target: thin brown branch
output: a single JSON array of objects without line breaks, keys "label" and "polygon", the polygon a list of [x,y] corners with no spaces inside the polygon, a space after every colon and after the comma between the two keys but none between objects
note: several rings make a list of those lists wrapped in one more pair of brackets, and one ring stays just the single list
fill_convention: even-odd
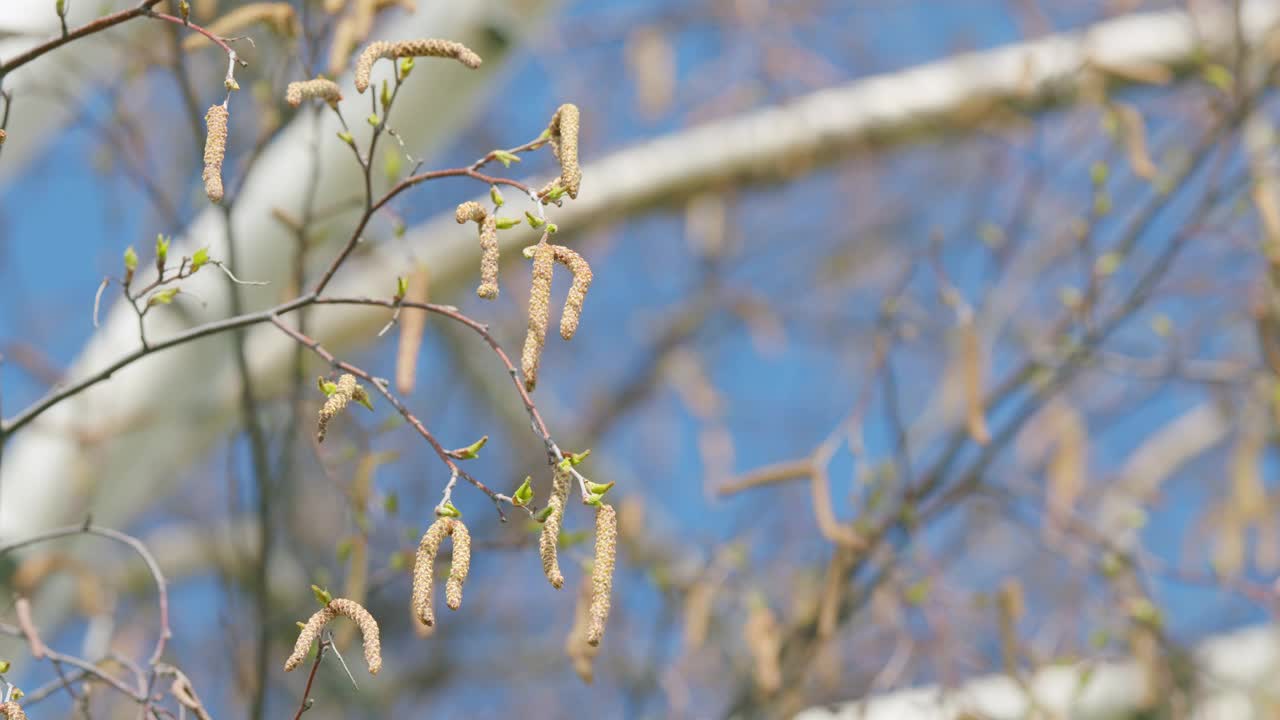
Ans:
[{"label": "thin brown branch", "polygon": [[796,460],[786,461],[762,467],[728,481],[716,489],[717,494],[724,496],[735,494],[747,490],[769,485],[780,484],[810,478],[814,472],[814,464],[811,457]]},{"label": "thin brown branch", "polygon": [[63,33],[58,37],[36,46],[0,65],[0,78],[44,55],[66,44],[102,31],[114,26],[151,13],[151,8],[158,4],[163,0],[145,0],[136,7],[107,15],[90,22],[70,32]]}]

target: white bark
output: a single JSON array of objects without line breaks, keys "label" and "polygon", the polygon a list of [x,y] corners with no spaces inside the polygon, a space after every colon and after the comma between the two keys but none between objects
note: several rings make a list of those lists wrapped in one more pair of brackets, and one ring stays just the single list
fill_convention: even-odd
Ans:
[{"label": "white bark", "polygon": [[[1221,46],[1231,39],[1230,25],[1222,16],[1196,23],[1179,10],[1118,17],[1088,29],[988,51],[971,53],[817,92],[793,102],[666,136],[586,165],[582,196],[548,212],[565,230],[620,217],[636,209],[705,186],[774,174],[781,163],[829,161],[841,148],[919,138],[922,121],[941,122],[979,97],[1017,99],[1031,106],[1057,101],[1088,65],[1119,71],[1150,66],[1186,64],[1202,43]],[[14,437],[4,459],[0,535],[18,534],[85,511],[74,490],[86,486],[99,490],[88,504],[102,522],[117,522],[172,483],[171,478],[193,458],[199,457],[232,423],[236,384],[224,341],[212,340],[161,353],[118,373],[112,380],[60,406]],[[237,213],[242,275],[275,281],[270,289],[250,294],[250,307],[263,307],[276,297],[286,272],[289,244],[280,228],[268,219],[272,206],[295,210],[300,201],[307,134],[295,123],[268,152]],[[397,109],[398,125],[414,148],[443,136],[456,117],[441,117],[463,101],[476,79],[453,68],[412,78],[405,104]],[[474,274],[477,254],[474,230],[454,224],[451,209],[409,234],[410,246],[440,280]],[[406,264],[395,249],[377,247],[370,256],[353,260],[331,287],[332,294],[387,294]],[[429,33],[474,42],[478,21],[503,3],[467,3],[465,11],[435,3],[397,30],[402,36]],[[82,377],[136,346],[136,333],[129,315],[115,311],[75,364],[70,377]],[[368,339],[383,318],[381,313],[330,308],[316,314],[317,336],[339,352]],[[290,345],[276,330],[265,326],[250,334],[252,365],[260,387],[276,387],[284,376]],[[340,189],[354,187],[351,164],[339,142],[325,142],[321,201],[337,199]],[[1267,0],[1244,2],[1246,38],[1256,42],[1280,15],[1280,6]],[[180,251],[208,244],[223,258],[220,217],[211,211],[197,219]],[[198,319],[221,318],[227,308],[221,283],[205,281],[194,288],[211,301]],[[65,431],[74,427],[89,435],[117,432],[96,449],[82,447]],[[529,241],[528,233],[502,232],[507,247]],[[347,117],[364,117],[362,96]]]},{"label": "white bark", "polygon": [[[1210,638],[1197,648],[1194,659],[1200,671],[1191,717],[1197,720],[1260,720],[1270,717],[1280,694],[1274,681],[1280,671],[1280,631],[1269,625],[1242,629]],[[959,720],[970,717],[1011,720],[1036,716],[1035,707],[1024,691],[1007,675],[988,675],[954,688],[928,686],[878,695],[828,708],[811,708],[796,715],[796,720]],[[1114,720],[1132,716],[1142,709],[1144,682],[1141,667],[1132,660],[1049,666],[1035,673],[1028,682],[1037,705],[1052,716],[1080,720]]]}]

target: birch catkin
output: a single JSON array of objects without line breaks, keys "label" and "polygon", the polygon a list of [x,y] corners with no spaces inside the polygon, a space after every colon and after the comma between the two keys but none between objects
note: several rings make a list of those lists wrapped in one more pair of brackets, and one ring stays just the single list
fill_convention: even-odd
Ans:
[{"label": "birch catkin", "polygon": [[539,547],[544,573],[555,589],[562,587],[564,580],[558,561],[558,542],[562,526],[564,510],[572,480],[571,473],[557,465],[554,472],[552,490],[548,502],[551,512],[544,521],[541,531]]},{"label": "birch catkin", "polygon": [[547,129],[553,153],[559,162],[561,169],[560,177],[548,184],[543,190],[544,194],[560,188],[564,189],[570,197],[576,199],[580,187],[581,175],[578,154],[578,143],[580,124],[579,110],[574,104],[564,104],[557,109]]},{"label": "birch catkin", "polygon": [[612,506],[602,503],[597,507],[596,522],[595,555],[592,572],[592,594],[586,638],[589,645],[598,646],[602,638],[610,610],[612,581],[615,565],[617,532],[616,513]]},{"label": "birch catkin", "polygon": [[598,652],[598,646],[590,645],[587,641],[587,631],[590,620],[590,607],[593,595],[593,585],[590,578],[584,578],[580,585],[578,597],[575,606],[573,623],[565,641],[564,651],[572,661],[575,672],[586,684],[592,683],[594,674],[593,670],[594,660]]},{"label": "birch catkin", "polygon": [[545,239],[533,250],[534,261],[528,312],[528,330],[522,354],[522,370],[526,389],[532,391],[536,385],[538,368],[545,343],[548,325],[552,276],[555,262],[555,252],[552,246],[546,243]]},{"label": "birch catkin", "polygon": [[385,58],[422,57],[442,57],[455,59],[467,67],[475,69],[481,64],[482,60],[478,55],[461,43],[439,39],[422,39],[396,42],[382,41],[372,43],[364,49],[357,61],[355,72],[355,85],[358,92],[363,94],[369,85],[372,66],[377,60]]},{"label": "birch catkin", "polygon": [[9,720],[26,720],[27,716],[17,702],[13,701],[8,701],[0,705],[0,716]]},{"label": "birch catkin", "polygon": [[342,412],[352,400],[363,403],[368,402],[368,397],[364,389],[358,385],[355,376],[351,374],[343,374],[336,384],[336,388],[326,401],[319,412],[317,423],[317,442],[324,442],[329,422],[337,415]]},{"label": "birch catkin", "polygon": [[6,137],[6,132],[2,129],[0,129],[0,145],[3,145],[5,141]]},{"label": "birch catkin", "polygon": [[[412,393],[416,384],[416,373],[419,354],[424,335],[427,318],[427,311],[403,306],[401,314],[396,366],[396,378],[397,388],[403,395]],[[409,277],[405,300],[417,303],[427,303],[429,296],[430,275],[426,265],[419,265]]]},{"label": "birch catkin", "polygon": [[288,84],[286,92],[286,102],[293,107],[299,107],[303,101],[313,99],[320,99],[332,106],[341,101],[342,97],[339,86],[334,82],[326,78],[318,77],[312,80],[292,82]]},{"label": "birch catkin", "polygon": [[455,518],[451,525],[451,532],[453,539],[453,549],[449,576],[446,583],[446,604],[452,610],[458,610],[461,606],[463,586],[469,573],[471,544],[469,532],[461,520]]},{"label": "birch catkin", "polygon": [[203,179],[206,194],[213,203],[220,203],[223,197],[223,187],[221,173],[225,154],[228,129],[228,109],[222,105],[213,105],[208,110],[206,115],[207,135],[203,158],[204,162]]},{"label": "birch catkin", "polygon": [[482,254],[480,267],[481,283],[477,288],[476,292],[479,297],[487,299],[497,299],[499,292],[498,279],[500,259],[499,245],[497,235],[496,217],[484,209],[477,201],[467,201],[457,207],[455,218],[459,224],[471,221],[476,222],[479,227],[479,235]]},{"label": "birch catkin", "polygon": [[333,618],[340,616],[347,617],[358,626],[362,634],[364,655],[370,675],[376,675],[381,668],[380,637],[377,623],[364,607],[351,599],[335,598],[309,618],[301,630],[292,653],[284,665],[284,671],[289,672],[297,668],[304,660],[311,646],[324,628]]},{"label": "birch catkin", "polygon": [[[293,37],[298,34],[299,25],[294,8],[288,2],[258,2],[244,5],[234,9],[205,26],[210,33],[219,37],[233,36],[256,23],[265,23],[282,36]],[[201,33],[191,33],[183,40],[182,47],[185,52],[212,45],[212,41]]]},{"label": "birch catkin", "polygon": [[438,517],[421,539],[414,566],[411,605],[414,616],[423,626],[434,627],[435,620],[432,595],[435,562],[441,542],[446,535],[452,535],[454,539],[454,553],[446,586],[446,601],[449,607],[456,610],[461,602],[462,587],[469,571],[470,561],[470,536],[464,525],[456,518]]},{"label": "birch catkin", "polygon": [[576,252],[567,247],[554,245],[555,259],[569,269],[573,275],[573,281],[566,299],[562,314],[560,326],[561,337],[565,340],[571,340],[578,327],[585,298],[593,279],[593,275],[589,263]]}]

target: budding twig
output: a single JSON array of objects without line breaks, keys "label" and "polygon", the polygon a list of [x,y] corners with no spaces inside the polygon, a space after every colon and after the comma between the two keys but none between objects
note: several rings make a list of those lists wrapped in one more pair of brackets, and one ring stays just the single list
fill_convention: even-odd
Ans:
[{"label": "budding twig", "polygon": [[352,600],[341,598],[334,598],[318,611],[314,613],[301,630],[293,652],[284,664],[284,671],[289,672],[298,667],[304,660],[311,646],[329,621],[339,616],[346,617],[356,623],[362,633],[364,655],[370,674],[375,675],[379,672],[382,662],[380,651],[380,637],[377,623],[364,607]]}]

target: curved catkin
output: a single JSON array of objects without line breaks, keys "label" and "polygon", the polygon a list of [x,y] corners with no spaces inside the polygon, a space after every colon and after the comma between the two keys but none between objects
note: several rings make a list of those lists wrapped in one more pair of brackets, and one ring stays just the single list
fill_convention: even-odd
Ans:
[{"label": "curved catkin", "polygon": [[552,150],[561,167],[561,176],[543,188],[543,194],[562,187],[571,198],[576,199],[580,188],[581,176],[578,154],[578,140],[580,125],[580,116],[578,108],[572,104],[564,104],[557,109],[547,129]]},{"label": "curved catkin", "polygon": [[208,109],[205,120],[208,131],[204,151],[204,167],[202,176],[206,194],[213,203],[221,202],[223,195],[223,187],[221,174],[226,148],[229,112],[224,105],[213,105]]},{"label": "curved catkin", "polygon": [[592,594],[586,638],[589,645],[598,646],[602,638],[610,610],[612,581],[615,566],[617,533],[616,513],[613,507],[603,503],[597,508],[596,523],[595,554],[592,572]]},{"label": "curved catkin", "polygon": [[469,572],[470,562],[471,543],[469,532],[461,520],[454,519],[451,526],[452,530],[453,546],[449,577],[446,583],[446,604],[452,610],[458,610],[461,604],[463,587]]},{"label": "curved catkin", "polygon": [[563,521],[563,516],[568,494],[571,487],[572,475],[566,470],[557,465],[554,472],[552,490],[548,502],[551,512],[544,521],[541,531],[539,546],[543,570],[553,587],[559,589],[565,581],[558,562],[558,543]]},{"label": "curved catkin", "polygon": [[554,249],[543,240],[533,251],[534,261],[528,310],[528,330],[522,354],[522,369],[526,389],[532,391],[536,385],[538,368],[545,342],[549,318],[550,296],[555,257]]},{"label": "curved catkin", "polygon": [[318,77],[312,80],[292,82],[288,84],[286,92],[286,102],[293,107],[299,107],[303,101],[313,99],[323,100],[330,105],[335,105],[342,100],[340,89],[336,83],[326,78]]},{"label": "curved catkin", "polygon": [[0,716],[9,720],[26,720],[27,716],[17,702],[13,701],[8,701],[0,705]]},{"label": "curved catkin", "polygon": [[380,635],[377,623],[364,607],[351,599],[335,598],[311,616],[299,633],[293,652],[284,664],[284,671],[289,672],[297,668],[303,661],[319,634],[332,619],[339,616],[347,617],[358,626],[362,634],[364,655],[370,674],[375,675],[379,672],[382,662],[380,651]]},{"label": "curved catkin", "polygon": [[6,132],[2,129],[0,129],[0,145],[3,145],[5,141],[6,137]]},{"label": "curved catkin", "polygon": [[556,260],[570,270],[573,275],[573,281],[564,305],[560,326],[561,337],[565,340],[571,340],[578,327],[585,298],[593,279],[593,275],[589,263],[570,247],[553,246]]},{"label": "curved catkin", "polygon": [[471,221],[478,223],[481,251],[481,282],[476,291],[478,296],[485,299],[497,299],[499,292],[498,279],[500,259],[500,253],[497,235],[496,217],[487,211],[478,203],[473,200],[459,204],[454,217],[459,224]]},{"label": "curved catkin", "polygon": [[[295,10],[289,2],[257,2],[240,6],[228,12],[207,25],[205,29],[214,35],[221,37],[235,36],[253,24],[260,23],[266,24],[282,36],[293,37],[298,34],[299,26]],[[191,33],[183,40],[182,47],[185,52],[213,45],[207,36],[199,33]]]},{"label": "curved catkin", "polygon": [[470,536],[461,521],[447,517],[438,517],[421,539],[414,566],[411,605],[414,616],[423,626],[432,627],[435,622],[432,594],[435,562],[441,542],[446,535],[454,536],[454,555],[446,588],[447,602],[453,610],[460,604],[462,586],[469,571],[470,559]]},{"label": "curved catkin", "polygon": [[355,72],[355,85],[358,92],[363,93],[369,86],[372,67],[377,60],[385,58],[424,57],[438,57],[453,58],[472,69],[478,68],[482,61],[478,55],[461,43],[439,39],[420,39],[416,40],[394,42],[382,41],[372,43],[364,49],[357,61]]}]

